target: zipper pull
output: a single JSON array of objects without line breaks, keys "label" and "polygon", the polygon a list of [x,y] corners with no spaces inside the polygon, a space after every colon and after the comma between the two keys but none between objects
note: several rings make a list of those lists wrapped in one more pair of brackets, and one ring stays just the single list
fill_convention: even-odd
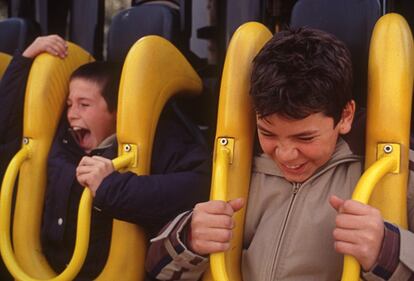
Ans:
[{"label": "zipper pull", "polygon": [[298,193],[300,186],[300,184],[295,184],[293,190],[293,195],[296,195]]}]

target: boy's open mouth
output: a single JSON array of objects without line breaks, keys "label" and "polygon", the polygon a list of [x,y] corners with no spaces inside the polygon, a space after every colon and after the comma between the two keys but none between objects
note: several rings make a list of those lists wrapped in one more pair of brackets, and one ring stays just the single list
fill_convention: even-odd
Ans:
[{"label": "boy's open mouth", "polygon": [[83,147],[83,140],[90,134],[90,130],[88,130],[88,129],[76,126],[70,128],[71,133],[78,144],[82,147]]}]

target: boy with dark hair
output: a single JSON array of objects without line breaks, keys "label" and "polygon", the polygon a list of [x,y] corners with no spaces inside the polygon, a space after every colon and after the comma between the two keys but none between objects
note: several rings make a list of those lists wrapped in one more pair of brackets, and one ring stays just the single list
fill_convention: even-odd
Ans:
[{"label": "boy with dark hair", "polygon": [[[268,280],[340,280],[344,253],[354,256],[362,266],[364,280],[414,280],[413,269],[414,257],[399,249],[413,249],[414,237],[412,233],[384,221],[379,211],[372,207],[349,199],[362,172],[361,159],[353,153],[340,136],[350,132],[355,110],[355,103],[352,99],[352,69],[348,51],[344,45],[331,35],[318,30],[299,28],[279,32],[268,42],[254,59],[251,81],[251,94],[257,117],[257,128],[260,145],[264,153],[254,158],[245,223],[242,259],[243,280],[263,281]],[[244,206],[244,199],[238,198],[228,202],[210,201],[196,205],[192,213],[185,214],[173,221],[159,237],[154,239],[149,251],[146,267],[151,276],[160,280],[198,280],[209,262],[203,255],[228,250],[234,225],[232,215]],[[408,200],[410,231],[414,229],[414,197],[413,186],[411,182]]]},{"label": "boy with dark hair", "polygon": [[[150,235],[159,231],[160,227],[177,214],[208,198],[209,186],[209,155],[205,147],[197,142],[174,112],[168,105],[160,117],[154,141],[151,165],[151,175],[138,176],[131,172],[121,173],[114,171],[111,159],[117,156],[116,127],[116,118],[118,87],[121,70],[120,66],[109,62],[92,62],[76,69],[70,77],[66,112],[61,120],[48,157],[48,169],[46,194],[41,235],[43,251],[52,268],[57,272],[63,271],[72,257],[75,243],[77,214],[80,198],[85,186],[91,189],[94,197],[89,248],[85,262],[76,280],[92,280],[99,275],[105,264],[109,250],[112,222],[114,218],[138,224],[146,229]],[[55,35],[38,38],[21,56],[17,54],[1,82],[10,92],[1,92],[0,97],[9,97],[8,102],[18,109],[23,108],[24,87],[11,87],[17,83],[11,77],[26,81],[33,57],[45,51],[63,58],[67,55],[65,40]],[[10,112],[8,116],[0,116],[6,120],[12,117]],[[21,116],[14,116],[16,120],[22,121]],[[14,138],[18,139],[22,136],[16,134]]]}]

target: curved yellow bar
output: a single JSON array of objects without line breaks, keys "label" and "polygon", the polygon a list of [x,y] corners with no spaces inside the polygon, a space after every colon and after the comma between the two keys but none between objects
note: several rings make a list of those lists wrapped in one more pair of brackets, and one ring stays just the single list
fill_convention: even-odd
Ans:
[{"label": "curved yellow bar", "polygon": [[10,235],[9,234],[11,217],[12,201],[14,186],[17,176],[20,167],[24,161],[28,158],[30,154],[30,150],[28,146],[24,146],[12,159],[4,175],[4,176],[1,188],[2,191],[0,195],[0,206],[4,206],[0,210],[0,229],[8,231],[0,231],[0,244],[1,254],[3,259],[5,263],[8,268],[15,268],[9,271],[19,271],[19,268],[16,268],[17,264],[15,260],[11,243]]},{"label": "curved yellow bar", "polygon": [[[47,54],[39,55],[33,63],[29,76],[26,91],[24,110],[24,124],[23,133],[27,144],[23,147],[30,147],[30,157],[21,165],[20,170],[14,217],[13,236],[13,247],[15,254],[15,259],[12,252],[7,252],[7,248],[1,247],[2,254],[12,275],[21,280],[39,280],[43,279],[62,280],[72,280],[80,269],[86,254],[89,237],[88,231],[84,232],[82,237],[77,237],[77,242],[81,242],[75,249],[75,254],[68,268],[59,276],[55,278],[56,275],[50,267],[42,253],[40,239],[40,229],[46,180],[46,159],[60,116],[63,110],[68,89],[68,82],[70,74],[79,66],[93,59],[89,54],[73,44],[68,43],[69,56],[63,60]],[[92,196],[88,201],[83,198],[81,209],[86,211],[89,215],[78,221],[83,229],[85,224],[89,225],[90,214],[90,207],[84,206],[91,203]],[[7,205],[0,204],[0,214],[10,213]],[[12,189],[13,182],[4,182],[3,190]],[[9,235],[9,228],[1,228],[1,235]],[[12,260],[16,260],[14,264],[10,264]],[[18,169],[15,165],[12,169]],[[2,222],[6,218],[1,217]]]},{"label": "curved yellow bar", "polygon": [[[226,200],[227,196],[228,171],[230,163],[230,152],[228,148],[222,147],[218,147],[216,155],[216,169],[214,169],[213,179],[211,193],[211,197],[217,200]],[[214,280],[230,281],[225,266],[225,256],[224,251],[220,253],[214,253],[210,255],[211,263],[211,267],[215,269],[212,273]]]},{"label": "curved yellow bar", "polygon": [[[220,139],[224,138],[233,143],[230,158],[231,164],[228,168],[227,192],[224,197],[216,197],[217,190],[226,187],[213,184],[210,199],[228,200],[240,197],[247,198],[249,188],[251,163],[252,159],[255,124],[255,115],[249,98],[250,76],[253,59],[266,42],[271,38],[272,34],[265,26],[259,23],[250,22],[244,24],[236,30],[230,42],[225,61],[221,85],[220,94],[215,147],[215,158],[213,164],[213,175],[223,164],[218,162],[221,157],[217,157]],[[236,227],[233,231],[233,237],[231,243],[230,250],[224,253],[225,258],[220,254],[211,256],[211,269],[216,281],[229,280],[233,281],[242,280],[240,268],[244,217],[246,207],[235,214]],[[210,273],[205,276],[203,280],[211,280]],[[226,279],[224,272],[227,272],[228,279]]]},{"label": "curved yellow bar", "polygon": [[[129,151],[135,151],[134,164],[128,169],[140,175],[149,174],[153,140],[159,116],[165,104],[170,97],[181,92],[195,95],[201,93],[202,83],[198,75],[180,52],[169,41],[157,36],[148,36],[141,39],[133,45],[128,54],[123,68],[119,93],[117,120],[117,135],[119,143],[119,154],[123,155]],[[114,219],[111,247],[107,263],[103,271],[97,280],[139,280],[143,280],[145,272],[144,265],[146,242],[145,235],[136,225],[120,221]],[[125,149],[126,145],[130,149]]]},{"label": "curved yellow bar", "polygon": [[0,52],[0,81],[6,69],[12,58],[11,56],[5,53]]},{"label": "curved yellow bar", "polygon": [[[375,187],[386,174],[390,173],[396,169],[399,164],[400,158],[400,150],[391,157],[384,157],[377,161],[371,166],[366,170],[360,179],[355,189],[353,194],[352,199],[358,201],[362,203],[367,204]],[[342,275],[341,280],[345,281],[352,280],[359,280],[360,272],[360,266],[356,259],[353,256],[345,255],[344,260],[344,269]]]},{"label": "curved yellow bar", "polygon": [[[407,23],[402,17],[396,14],[387,14],[380,19],[375,26],[371,41],[369,63],[368,98],[366,150],[366,168],[371,166],[378,158],[380,143],[392,143],[399,144],[401,152],[400,156],[399,173],[387,173],[376,186],[368,203],[380,210],[384,218],[403,227],[407,227],[407,220],[406,191],[408,179],[408,159],[411,106],[414,72],[414,56],[413,39]],[[344,262],[343,280],[350,281],[359,280],[360,266],[353,257],[346,256]]]}]

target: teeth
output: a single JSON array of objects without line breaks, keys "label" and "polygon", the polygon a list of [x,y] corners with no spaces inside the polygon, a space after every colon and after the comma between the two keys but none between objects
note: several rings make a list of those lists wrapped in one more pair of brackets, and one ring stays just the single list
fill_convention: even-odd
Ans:
[{"label": "teeth", "polygon": [[75,131],[81,130],[82,128],[77,126],[73,126],[72,129]]},{"label": "teeth", "polygon": [[286,165],[287,168],[291,169],[295,169],[301,166],[302,165]]}]

